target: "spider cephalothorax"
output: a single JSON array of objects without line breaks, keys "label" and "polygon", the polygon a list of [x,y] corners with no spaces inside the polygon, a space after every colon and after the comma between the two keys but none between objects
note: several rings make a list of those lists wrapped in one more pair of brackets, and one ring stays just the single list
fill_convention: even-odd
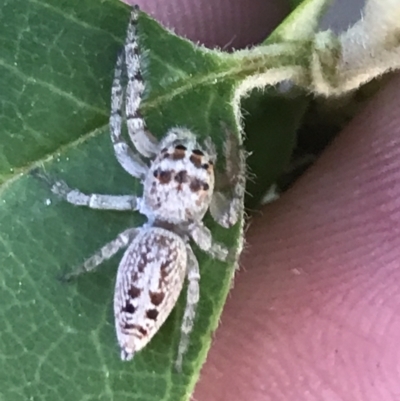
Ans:
[{"label": "spider cephalothorax", "polygon": [[[160,151],[152,163],[149,172],[144,181],[143,201],[138,210],[150,219],[165,221],[174,224],[178,224],[196,220],[201,220],[209,207],[214,189],[214,166],[215,156],[210,155],[200,146],[191,132],[183,129],[176,129],[160,143]],[[181,205],[177,209],[176,205]]]}]

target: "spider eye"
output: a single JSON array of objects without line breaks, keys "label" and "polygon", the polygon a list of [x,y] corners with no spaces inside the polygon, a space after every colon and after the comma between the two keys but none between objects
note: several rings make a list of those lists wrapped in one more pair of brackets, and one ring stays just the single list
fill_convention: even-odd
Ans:
[{"label": "spider eye", "polygon": [[195,149],[191,152],[194,154],[200,156],[204,156],[204,154],[201,150]]},{"label": "spider eye", "polygon": [[181,150],[185,151],[187,149],[184,145],[180,144],[176,145],[175,148],[177,150]]}]

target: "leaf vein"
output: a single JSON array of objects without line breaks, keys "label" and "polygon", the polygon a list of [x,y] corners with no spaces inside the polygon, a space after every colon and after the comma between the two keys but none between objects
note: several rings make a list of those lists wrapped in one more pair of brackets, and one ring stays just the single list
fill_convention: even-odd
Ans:
[{"label": "leaf vein", "polygon": [[13,66],[9,65],[2,59],[0,59],[0,65],[18,77],[22,80],[28,82],[32,84],[38,84],[46,88],[62,97],[66,98],[75,103],[80,107],[81,107],[95,111],[100,114],[104,115],[108,115],[108,111],[106,114],[105,110],[91,105],[77,98],[70,93],[64,91],[51,84],[40,79],[35,78],[28,76]]},{"label": "leaf vein", "polygon": [[57,148],[57,149],[52,152],[47,154],[41,158],[24,166],[14,170],[14,174],[10,178],[0,185],[0,195],[10,187],[16,181],[21,178],[32,169],[36,167],[40,167],[46,162],[52,160],[54,156],[58,155],[69,149],[79,145],[83,143],[93,137],[97,137],[95,136],[109,125],[105,124],[81,136],[75,140]]},{"label": "leaf vein", "polygon": [[106,365],[101,347],[99,346],[100,342],[99,340],[97,331],[92,331],[91,333],[92,341],[94,345],[95,349],[100,361],[100,365],[101,371],[103,374],[104,379],[103,381],[104,385],[104,389],[106,393],[108,399],[111,400],[114,398],[112,389],[110,385],[109,372]]},{"label": "leaf vein", "polygon": [[53,6],[49,4],[44,3],[40,1],[34,0],[27,0],[31,3],[48,9],[57,14],[62,16],[66,19],[86,29],[89,29],[106,33],[112,37],[117,43],[121,43],[122,44],[123,42],[120,37],[115,36],[115,35],[96,26],[88,24],[88,23],[78,19],[69,14],[68,14]]}]

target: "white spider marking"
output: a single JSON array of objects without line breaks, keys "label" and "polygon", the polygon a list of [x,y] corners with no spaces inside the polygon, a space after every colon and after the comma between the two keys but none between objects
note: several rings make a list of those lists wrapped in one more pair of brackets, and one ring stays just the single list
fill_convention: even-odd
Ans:
[{"label": "white spider marking", "polygon": [[[117,59],[112,89],[110,126],[111,138],[117,160],[128,173],[142,181],[144,188],[142,197],[127,195],[118,196],[94,194],[87,195],[76,189],[72,189],[63,181],[54,181],[43,173],[34,173],[51,185],[52,192],[74,205],[81,205],[96,209],[128,211],[136,210],[145,215],[149,221],[142,227],[127,229],[89,258],[78,268],[67,275],[66,280],[92,270],[123,248],[127,248],[119,266],[115,287],[114,308],[116,333],[123,360],[129,360],[150,341],[167,318],[177,301],[187,276],[188,282],[187,295],[176,364],[177,370],[181,369],[182,359],[189,345],[189,336],[193,326],[199,295],[200,272],[197,260],[190,246],[190,239],[214,258],[226,261],[229,253],[226,247],[213,241],[211,233],[203,224],[202,220],[208,209],[216,221],[224,227],[231,227],[241,218],[244,189],[244,157],[236,137],[228,132],[225,147],[226,171],[220,175],[221,191],[214,188],[214,164],[216,160],[216,150],[209,137],[202,147],[192,132],[185,128],[171,128],[159,143],[147,130],[145,122],[138,111],[145,86],[141,76],[139,48],[136,39],[136,24],[139,9],[134,8],[131,15],[125,44]],[[121,131],[124,104],[129,136],[137,151],[133,150],[123,137]],[[127,83],[125,92],[122,82],[126,74]],[[144,161],[143,157],[150,158],[150,165]]]}]

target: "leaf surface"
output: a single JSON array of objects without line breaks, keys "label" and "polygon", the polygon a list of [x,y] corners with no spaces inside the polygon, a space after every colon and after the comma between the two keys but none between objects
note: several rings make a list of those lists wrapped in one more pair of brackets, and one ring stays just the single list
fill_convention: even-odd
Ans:
[{"label": "leaf surface", "polygon": [[[140,183],[124,172],[115,159],[109,138],[108,123],[111,83],[117,51],[122,46],[130,9],[117,1],[105,0],[41,0],[5,0],[0,6],[0,184],[0,298],[3,327],[0,336],[0,360],[5,368],[0,371],[0,400],[74,400],[185,400],[189,398],[211,342],[211,333],[216,329],[235,266],[213,260],[195,248],[201,267],[201,297],[189,351],[184,360],[183,374],[176,374],[173,369],[180,332],[180,326],[185,300],[183,296],[165,324],[150,344],[129,363],[121,363],[115,337],[111,303],[117,264],[121,254],[107,262],[97,272],[81,276],[71,284],[65,285],[56,280],[59,274],[72,269],[127,227],[141,225],[145,219],[138,214],[97,211],[71,206],[51,195],[48,189],[27,173],[37,166],[87,193],[140,194]],[[186,126],[203,138],[211,136],[221,154],[224,138],[220,122],[225,123],[234,133],[239,134],[239,117],[231,102],[239,81],[277,64],[277,59],[262,60],[258,53],[252,61],[198,47],[166,31],[143,14],[139,21],[141,47],[146,49],[144,77],[147,85],[142,111],[150,129],[159,139],[171,126]],[[242,236],[240,224],[229,230],[223,229],[206,216],[206,222],[216,239],[231,247],[238,247]],[[263,155],[271,165],[282,164],[293,145],[293,126],[286,131],[288,140],[280,138],[285,148],[280,154],[262,144]],[[292,54],[279,60],[281,64],[293,63],[296,58]],[[276,125],[286,116],[282,109],[277,115]],[[217,167],[222,169],[223,161],[221,157]],[[280,130],[267,135],[282,135]],[[280,173],[275,170],[270,178]]]},{"label": "leaf surface", "polygon": [[[150,346],[136,356],[132,363],[121,363],[115,337],[111,303],[119,255],[106,263],[98,272],[81,277],[67,286],[56,279],[61,272],[71,270],[126,227],[143,224],[144,218],[138,214],[95,211],[71,206],[57,199],[43,186],[27,173],[33,167],[38,166],[86,192],[125,194],[141,192],[138,181],[127,175],[116,162],[109,139],[108,121],[111,81],[116,54],[122,44],[130,10],[118,2],[90,0],[62,3],[49,0],[45,2],[6,1],[0,8],[1,41],[0,76],[2,91],[0,170],[1,178],[0,296],[3,325],[0,344],[0,357],[5,368],[0,373],[0,398],[8,401],[33,399],[50,400],[185,400],[193,388],[201,363],[210,344],[210,334],[215,327],[228,289],[234,267],[212,260],[196,249],[202,272],[201,297],[195,329],[182,374],[175,373],[173,367],[179,338],[184,296]],[[236,131],[232,110],[226,100],[232,96],[232,79],[219,80],[225,61],[211,52],[201,50],[165,31],[150,19],[143,17],[141,22],[142,46],[153,50],[147,58],[148,96],[142,110],[153,133],[160,137],[172,125],[185,125],[204,136],[211,135],[222,147],[221,122],[228,123]],[[240,225],[230,230],[221,229],[207,219],[216,237],[230,246],[236,246],[240,236]]]}]

